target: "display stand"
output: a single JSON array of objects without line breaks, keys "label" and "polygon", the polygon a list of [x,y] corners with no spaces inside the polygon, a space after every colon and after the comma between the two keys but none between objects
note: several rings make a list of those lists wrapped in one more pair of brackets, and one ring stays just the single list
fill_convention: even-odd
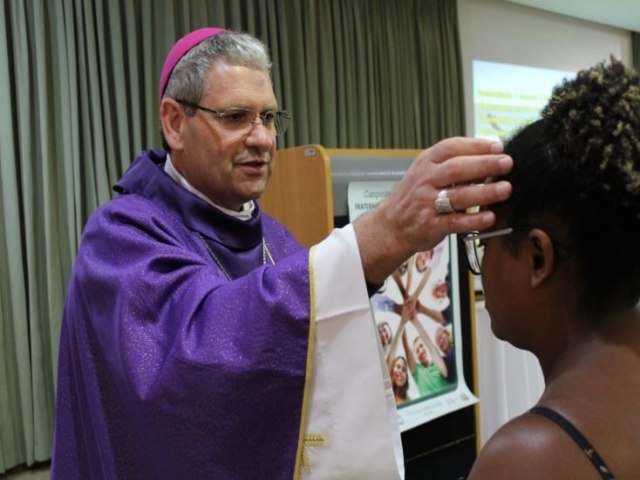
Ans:
[{"label": "display stand", "polygon": [[[372,149],[327,149],[319,145],[307,145],[278,151],[270,185],[260,201],[261,208],[287,226],[304,246],[309,247],[323,240],[333,228],[338,228],[348,224],[347,185],[353,181],[398,181],[420,150]],[[405,459],[407,480],[422,478],[457,479],[466,476],[476,456],[478,445],[477,406],[469,406],[403,432],[402,437]],[[473,290],[466,267],[461,265],[459,275],[460,307],[462,314],[461,330],[464,377],[473,392],[477,393],[473,357]]]}]

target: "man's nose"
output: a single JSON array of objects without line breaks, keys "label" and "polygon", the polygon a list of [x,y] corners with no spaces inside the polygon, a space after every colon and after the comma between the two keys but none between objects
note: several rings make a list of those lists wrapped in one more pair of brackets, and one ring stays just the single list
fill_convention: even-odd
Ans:
[{"label": "man's nose", "polygon": [[263,150],[267,150],[271,149],[275,141],[275,134],[268,128],[264,124],[262,120],[259,116],[256,116],[246,137],[246,142],[248,146],[252,146]]}]

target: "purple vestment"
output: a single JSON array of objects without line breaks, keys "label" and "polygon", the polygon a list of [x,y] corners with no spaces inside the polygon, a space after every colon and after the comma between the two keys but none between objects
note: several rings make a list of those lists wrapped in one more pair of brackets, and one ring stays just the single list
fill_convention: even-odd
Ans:
[{"label": "purple vestment", "polygon": [[[289,479],[293,477],[300,431],[310,329],[309,255],[283,226],[256,208],[250,221],[244,222],[218,211],[177,184],[162,169],[166,153],[148,151],[140,155],[116,186],[120,195],[97,210],[86,225],[67,293],[61,336],[52,479]],[[263,267],[262,237],[277,265]],[[212,259],[205,240],[234,281],[228,281]]]}]

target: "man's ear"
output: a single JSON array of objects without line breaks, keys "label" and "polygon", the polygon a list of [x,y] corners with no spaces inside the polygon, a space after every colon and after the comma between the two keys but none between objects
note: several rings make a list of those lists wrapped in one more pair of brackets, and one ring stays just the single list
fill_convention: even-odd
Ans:
[{"label": "man's ear", "polygon": [[165,98],[161,101],[160,110],[160,117],[162,130],[164,137],[172,151],[181,150],[183,147],[183,140],[182,136],[186,114],[181,105],[175,100],[171,98]]},{"label": "man's ear", "polygon": [[526,247],[529,258],[531,277],[531,286],[534,288],[542,284],[552,276],[555,268],[555,253],[552,240],[542,229],[533,229],[528,234]]}]

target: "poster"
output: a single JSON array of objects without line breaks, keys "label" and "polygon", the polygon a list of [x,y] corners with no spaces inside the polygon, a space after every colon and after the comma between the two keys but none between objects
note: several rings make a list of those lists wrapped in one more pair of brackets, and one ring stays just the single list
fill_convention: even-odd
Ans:
[{"label": "poster", "polygon": [[[458,261],[455,235],[445,239],[431,251],[417,253],[398,269],[371,298],[372,309],[379,333],[379,337],[388,367],[396,401],[400,430],[405,431],[446,414],[476,403],[477,399],[470,391],[463,376],[462,355],[461,317],[459,295]],[[373,208],[387,196],[395,182],[350,182],[348,189],[349,216],[351,223],[360,215]]]}]

